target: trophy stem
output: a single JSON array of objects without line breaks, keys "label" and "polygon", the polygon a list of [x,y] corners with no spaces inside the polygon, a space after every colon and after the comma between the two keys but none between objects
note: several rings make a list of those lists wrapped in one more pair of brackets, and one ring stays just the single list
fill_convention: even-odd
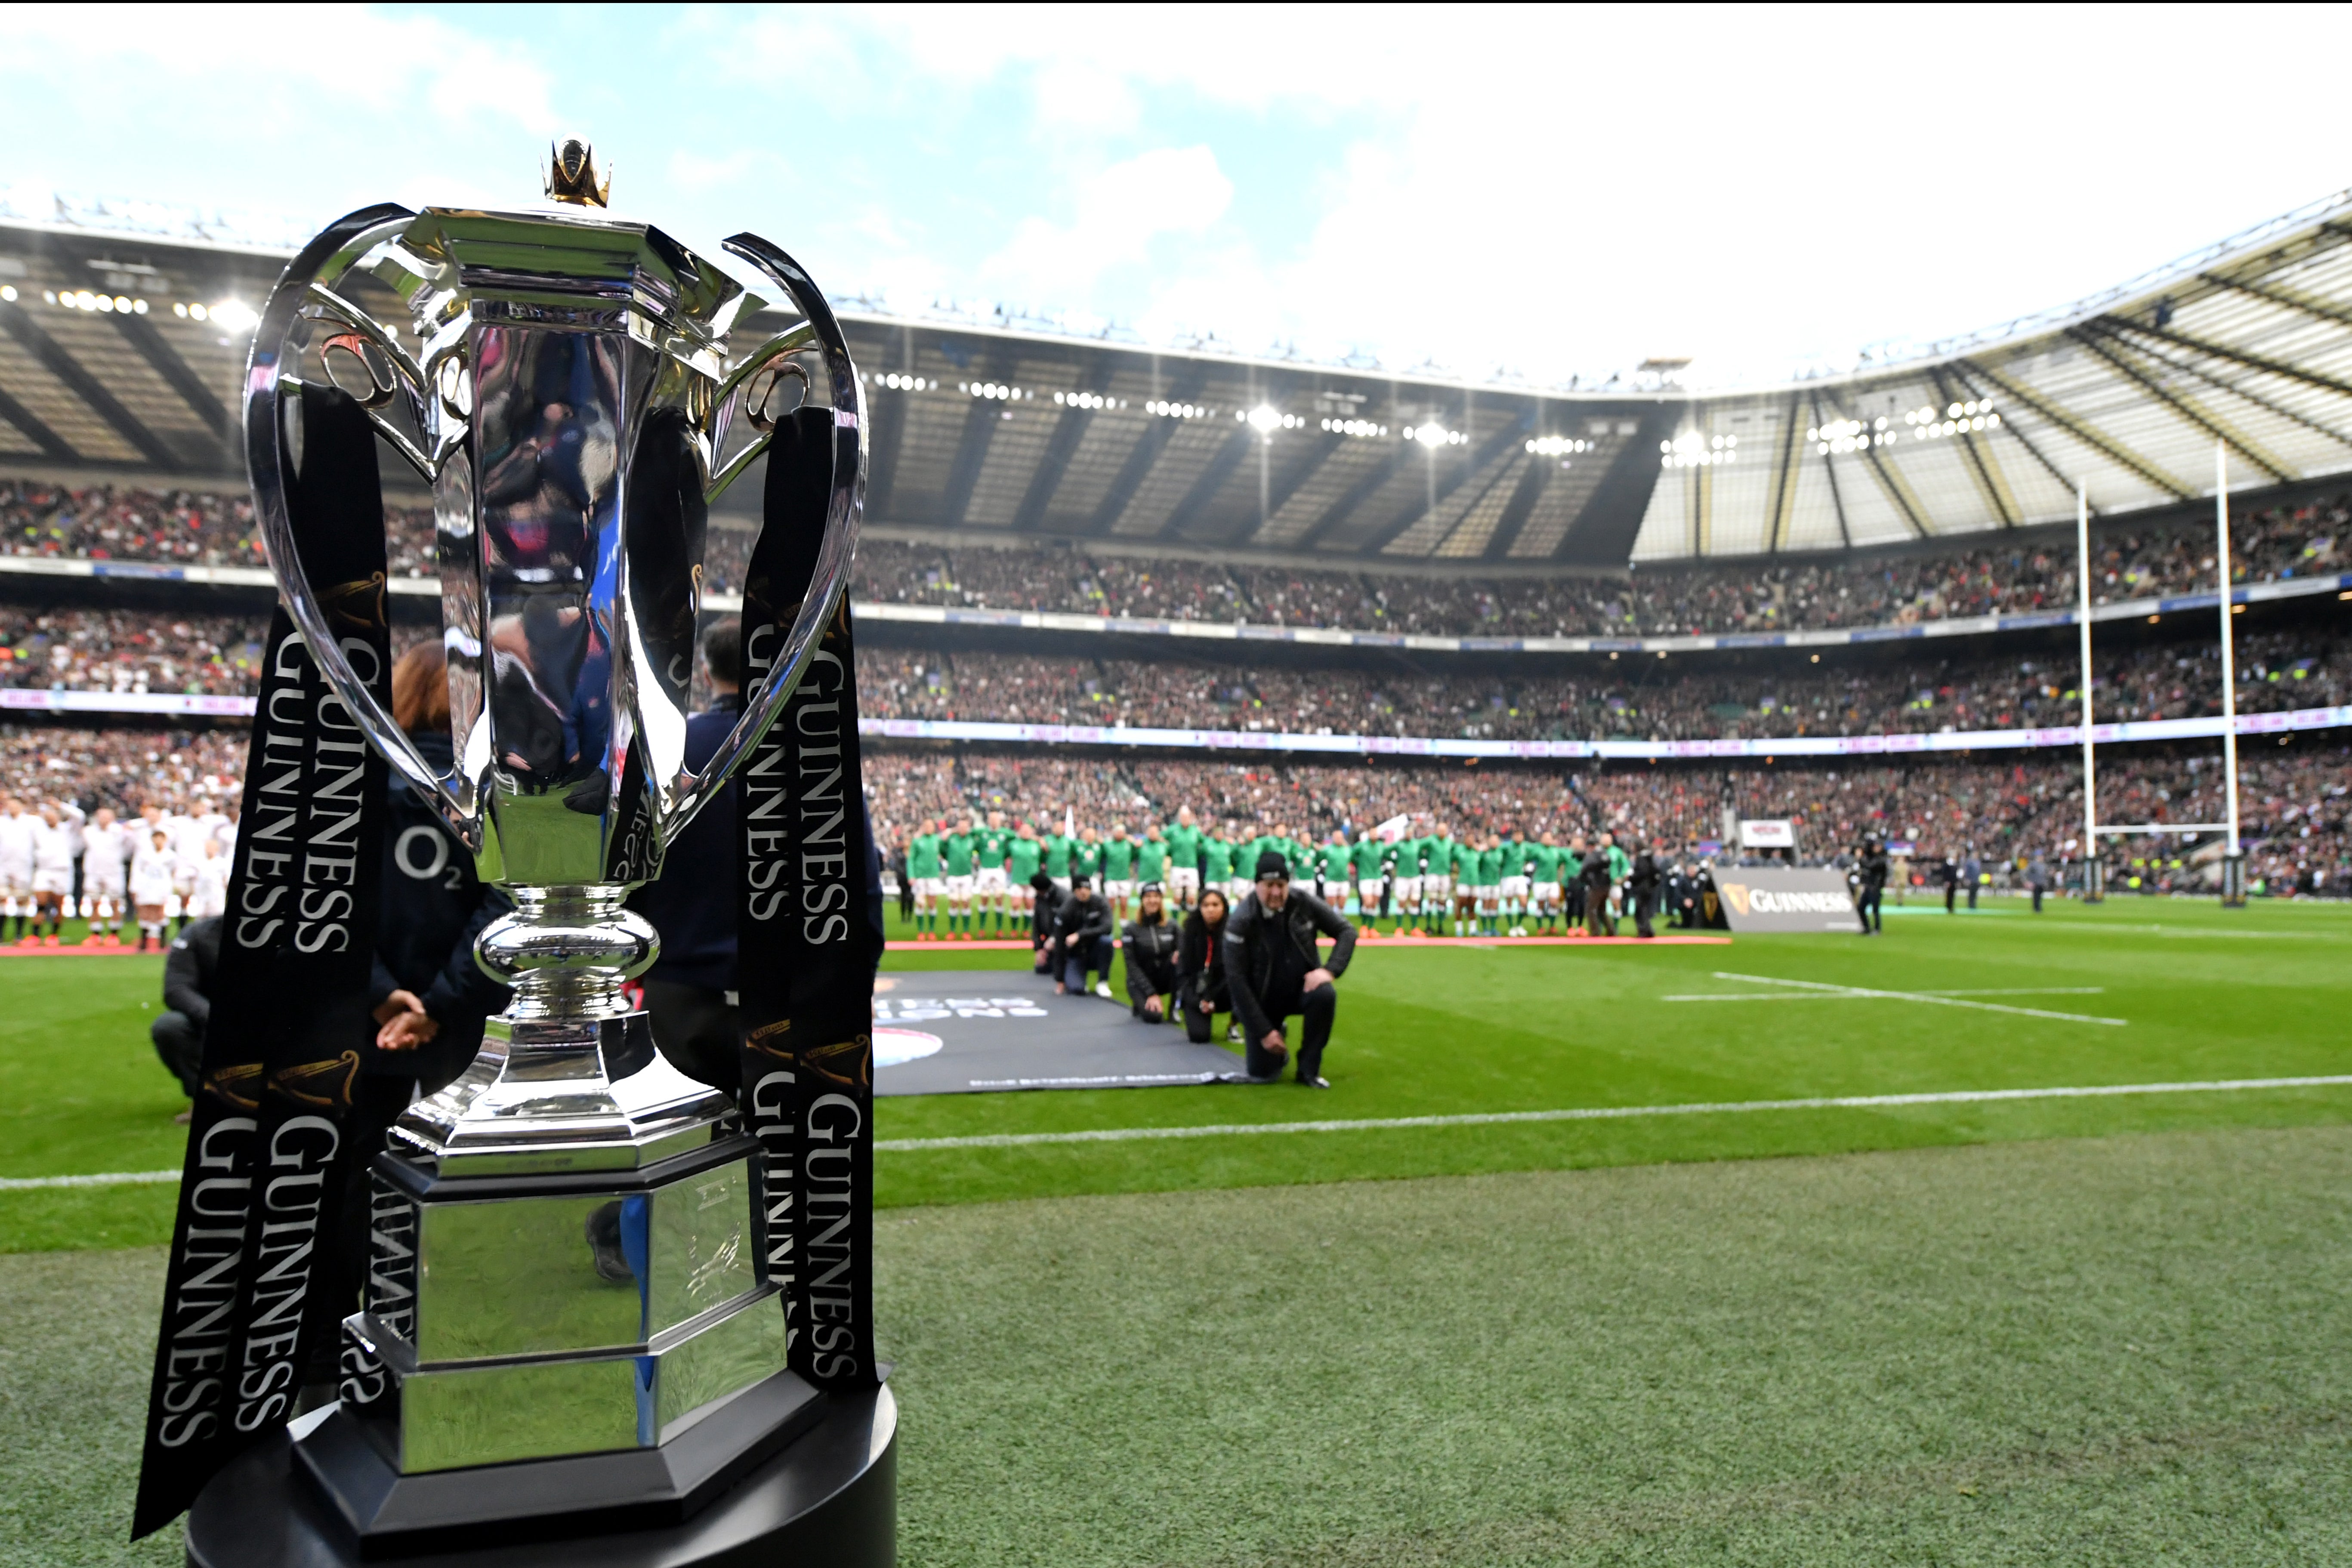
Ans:
[{"label": "trophy stem", "polygon": [[484,929],[477,942],[478,963],[488,973],[513,988],[513,1000],[502,1016],[517,1022],[591,1021],[627,1016],[631,1010],[624,987],[653,963],[659,951],[658,936],[649,923],[624,905],[629,889],[620,885],[510,888],[515,910]]}]

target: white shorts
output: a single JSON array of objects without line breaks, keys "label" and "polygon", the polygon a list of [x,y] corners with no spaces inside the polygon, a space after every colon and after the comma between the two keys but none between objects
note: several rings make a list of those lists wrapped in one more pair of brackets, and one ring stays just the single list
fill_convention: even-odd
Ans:
[{"label": "white shorts", "polygon": [[108,900],[119,904],[125,899],[125,883],[120,879],[110,881],[90,878],[86,873],[83,890],[85,902],[94,900]]},{"label": "white shorts", "polygon": [[66,895],[71,890],[71,871],[36,871],[32,877],[32,891],[37,895]]},{"label": "white shorts", "polygon": [[1401,905],[1417,904],[1423,898],[1423,879],[1419,878],[1399,878],[1394,882],[1394,900]]},{"label": "white shorts", "polygon": [[1173,867],[1167,873],[1167,887],[1172,891],[1178,892],[1197,891],[1202,884],[1198,868],[1185,867]]},{"label": "white shorts", "polygon": [[1062,893],[1066,895],[1071,893],[1073,885],[1071,878],[1066,875],[1050,879],[1054,886]]},{"label": "white shorts", "polygon": [[1475,898],[1477,902],[1486,905],[1495,905],[1500,902],[1500,884],[1486,884],[1474,887],[1458,889],[1458,892],[1463,896]]},{"label": "white shorts", "polygon": [[1132,879],[1106,880],[1103,885],[1103,890],[1106,897],[1114,900],[1126,900],[1133,897],[1137,884]]},{"label": "white shorts", "polygon": [[1377,908],[1386,879],[1375,879],[1367,880],[1360,880],[1356,885],[1359,899],[1366,909]]},{"label": "white shorts", "polygon": [[1236,877],[1228,881],[1227,888],[1229,902],[1237,903],[1241,900],[1248,896],[1253,889],[1254,883],[1247,878]]},{"label": "white shorts", "polygon": [[961,876],[950,876],[944,879],[946,895],[952,901],[969,901],[973,895],[974,879],[971,875]]},{"label": "white shorts", "polygon": [[1009,885],[1005,868],[998,867],[979,868],[974,879],[975,890],[982,896],[999,895],[1006,891]]},{"label": "white shorts", "polygon": [[1538,902],[1549,905],[1559,904],[1562,900],[1562,885],[1556,882],[1537,882],[1532,885],[1532,896]]},{"label": "white shorts", "polygon": [[919,877],[913,879],[917,898],[937,899],[944,893],[943,879],[936,877],[927,878]]},{"label": "white shorts", "polygon": [[30,872],[14,868],[0,868],[0,896],[14,898],[23,896],[30,892]]},{"label": "white shorts", "polygon": [[1446,875],[1432,875],[1425,878],[1423,884],[1425,898],[1441,900],[1450,897],[1453,889],[1453,879]]},{"label": "white shorts", "polygon": [[1508,899],[1524,900],[1529,895],[1530,880],[1525,877],[1515,876],[1504,878],[1500,884],[1501,896]]}]

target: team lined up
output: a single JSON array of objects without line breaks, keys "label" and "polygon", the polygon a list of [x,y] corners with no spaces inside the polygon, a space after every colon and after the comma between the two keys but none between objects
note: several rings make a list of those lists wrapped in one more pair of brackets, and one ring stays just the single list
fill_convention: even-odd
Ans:
[{"label": "team lined up", "polygon": [[121,822],[109,805],[88,815],[74,802],[50,802],[29,813],[15,796],[0,796],[0,934],[22,945],[59,945],[64,921],[77,913],[89,921],[83,945],[128,944],[127,927],[134,913],[140,929],[140,949],[163,946],[167,919],[176,909],[179,923],[224,913],[236,832],[234,805],[226,815],[205,805],[192,815],[173,814],[150,803],[133,821]]},{"label": "team lined up", "polygon": [[1080,879],[1098,889],[1122,921],[1142,889],[1160,887],[1172,902],[1189,910],[1207,888],[1238,900],[1247,895],[1261,854],[1277,852],[1320,897],[1378,932],[1382,920],[1399,935],[1502,935],[1580,925],[1592,934],[1613,933],[1619,917],[1631,914],[1646,935],[1667,880],[1683,874],[1664,841],[1652,847],[1620,846],[1612,834],[1528,837],[1517,831],[1456,837],[1448,824],[1403,818],[1311,844],[1276,825],[1249,835],[1232,823],[1202,828],[1188,805],[1171,823],[1147,822],[1139,837],[1115,821],[1107,834],[1076,824],[1070,812],[1059,832],[1024,817],[1008,826],[1005,812],[971,810],[966,821],[926,820],[890,856],[902,906],[921,941],[968,941],[1028,922],[1041,879],[1065,894]]}]

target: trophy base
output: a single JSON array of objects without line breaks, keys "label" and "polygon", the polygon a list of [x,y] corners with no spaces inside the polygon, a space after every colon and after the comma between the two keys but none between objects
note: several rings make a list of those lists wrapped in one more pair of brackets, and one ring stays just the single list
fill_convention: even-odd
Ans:
[{"label": "trophy base", "polygon": [[565,1469],[564,1486],[604,1484],[574,1469],[590,1460],[541,1461],[466,1472],[471,1504],[452,1494],[440,1500],[449,1516],[427,1529],[364,1537],[356,1533],[312,1482],[310,1451],[334,1421],[331,1415],[297,1445],[286,1433],[276,1434],[226,1468],[199,1495],[186,1520],[187,1563],[194,1568],[333,1568],[395,1557],[422,1564],[444,1561],[481,1568],[737,1568],[786,1562],[823,1563],[829,1568],[890,1568],[895,1563],[897,1404],[887,1386],[856,1394],[813,1395],[814,1423],[729,1488],[720,1479],[698,1510],[669,1521],[644,1522],[643,1499],[575,1503],[567,1512],[515,1518],[513,1492],[555,1495],[523,1482],[532,1472]]}]

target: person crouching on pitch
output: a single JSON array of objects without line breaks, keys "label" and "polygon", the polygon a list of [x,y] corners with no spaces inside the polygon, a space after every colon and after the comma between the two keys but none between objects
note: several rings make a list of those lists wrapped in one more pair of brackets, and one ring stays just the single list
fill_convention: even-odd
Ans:
[{"label": "person crouching on pitch", "polygon": [[[1336,1009],[1336,980],[1348,967],[1357,938],[1356,928],[1320,899],[1292,886],[1288,863],[1281,852],[1266,850],[1257,859],[1254,888],[1226,920],[1223,949],[1233,1005],[1244,1023],[1245,1071],[1253,1081],[1276,1081],[1287,1055],[1283,1028],[1293,1013],[1303,1018],[1295,1079],[1303,1087],[1327,1089],[1318,1068],[1332,1029]],[[1336,944],[1328,962],[1318,956],[1318,935],[1332,937]]]}]

